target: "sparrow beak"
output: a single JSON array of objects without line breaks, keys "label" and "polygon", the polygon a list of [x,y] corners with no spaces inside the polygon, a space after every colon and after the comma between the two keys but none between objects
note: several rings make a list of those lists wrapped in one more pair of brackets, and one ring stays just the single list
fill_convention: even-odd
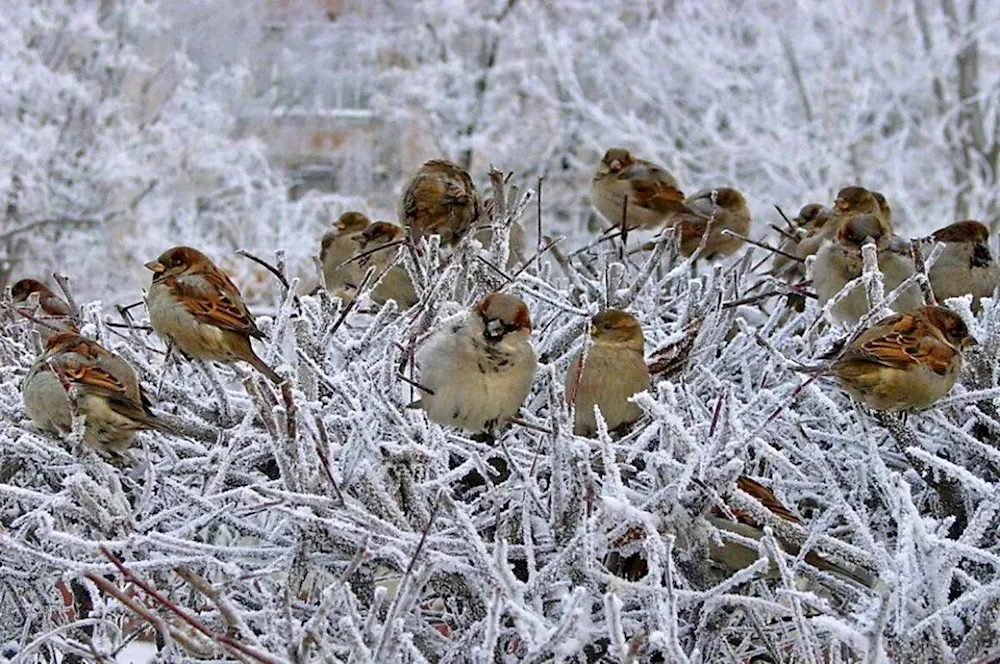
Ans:
[{"label": "sparrow beak", "polygon": [[155,273],[159,273],[165,271],[165,267],[160,262],[156,261],[151,261],[146,263],[145,262],[145,267]]},{"label": "sparrow beak", "polygon": [[497,320],[491,320],[486,324],[486,328],[483,335],[490,341],[496,341],[504,337],[505,331],[502,321]]}]

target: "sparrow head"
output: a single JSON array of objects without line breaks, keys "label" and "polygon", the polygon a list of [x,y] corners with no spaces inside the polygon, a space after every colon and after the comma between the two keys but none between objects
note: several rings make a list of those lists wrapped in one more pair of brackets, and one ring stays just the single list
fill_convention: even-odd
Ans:
[{"label": "sparrow head", "polygon": [[799,212],[796,220],[800,226],[807,226],[813,224],[813,222],[817,220],[823,210],[823,205],[816,203],[811,203],[802,207]]},{"label": "sparrow head", "polygon": [[933,239],[940,242],[951,243],[985,243],[988,241],[989,231],[985,225],[975,220],[966,220],[953,223],[936,231],[932,235]]},{"label": "sparrow head", "polygon": [[637,347],[641,351],[645,343],[641,325],[635,317],[623,311],[616,309],[606,309],[595,315],[591,320],[590,332],[595,343],[605,343],[623,345],[631,347]]},{"label": "sparrow head", "polygon": [[716,197],[715,202],[718,207],[729,210],[735,210],[746,207],[746,201],[743,195],[738,191],[732,188],[726,187],[722,187],[714,190]]},{"label": "sparrow head", "polygon": [[167,250],[154,261],[146,263],[145,267],[154,272],[155,277],[166,276],[176,276],[186,272],[195,273],[212,264],[211,260],[198,250],[185,246],[178,246]]},{"label": "sparrow head", "polygon": [[40,299],[47,297],[53,297],[54,295],[50,289],[42,282],[32,279],[21,279],[13,285],[11,291],[14,302],[25,302],[32,294],[37,293]]},{"label": "sparrow head", "polygon": [[969,331],[964,321],[954,312],[947,308],[940,306],[926,305],[919,310],[919,315],[930,324],[937,328],[954,348],[961,351],[978,343]]},{"label": "sparrow head", "polygon": [[348,211],[341,215],[338,220],[334,223],[335,228],[342,233],[352,233],[362,231],[369,226],[371,222],[367,216],[359,212],[353,211]]},{"label": "sparrow head", "polygon": [[878,201],[870,191],[862,187],[856,186],[850,186],[841,189],[838,193],[835,202],[835,209],[842,214],[859,214],[880,212],[880,207]]},{"label": "sparrow head", "polygon": [[884,248],[891,240],[891,235],[882,218],[874,214],[862,214],[850,218],[841,227],[838,232],[838,240],[840,244],[850,249],[859,250],[870,237],[878,248]]},{"label": "sparrow head", "polygon": [[531,325],[529,312],[524,302],[516,297],[498,292],[494,292],[486,295],[473,309],[483,328],[482,335],[488,342],[495,343],[503,339],[507,334],[521,332],[526,334],[530,333]]},{"label": "sparrow head", "polygon": [[356,240],[363,248],[369,245],[380,246],[402,239],[405,237],[405,230],[401,227],[392,223],[379,221],[374,223],[367,227],[357,236]]},{"label": "sparrow head", "polygon": [[621,148],[611,148],[605,154],[602,160],[599,170],[599,174],[617,173],[634,164],[636,160],[632,154],[627,149]]},{"label": "sparrow head", "polygon": [[871,191],[871,196],[875,199],[879,209],[880,214],[887,219],[891,218],[891,209],[885,196],[881,192]]}]

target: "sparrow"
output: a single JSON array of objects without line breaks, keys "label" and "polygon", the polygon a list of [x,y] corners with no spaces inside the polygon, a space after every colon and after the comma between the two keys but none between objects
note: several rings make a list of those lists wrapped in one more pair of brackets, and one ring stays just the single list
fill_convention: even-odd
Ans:
[{"label": "sparrow", "polygon": [[358,258],[355,262],[362,276],[370,266],[374,266],[373,280],[382,278],[371,292],[372,300],[379,304],[383,304],[390,299],[395,300],[401,309],[407,309],[419,301],[408,273],[403,265],[398,262],[386,271],[386,268],[395,257],[397,252],[397,246],[392,243],[405,241],[406,234],[403,228],[394,224],[379,221],[369,226],[355,237],[356,249],[355,254]]},{"label": "sparrow", "polygon": [[590,193],[591,203],[612,225],[621,226],[624,212],[628,228],[652,229],[662,226],[672,213],[689,211],[684,204],[684,194],[678,187],[675,178],[663,168],[650,162],[636,158],[627,149],[613,147],[606,152],[593,177]]},{"label": "sparrow", "polygon": [[[883,195],[858,186],[849,186],[839,190],[832,209],[822,209],[813,216],[806,236],[796,245],[795,254],[800,258],[804,259],[817,254],[824,242],[836,240],[838,232],[845,221],[858,215],[871,214],[879,217],[891,235],[892,230],[890,209]],[[810,206],[808,205],[800,210],[800,216],[808,215]]]},{"label": "sparrow", "polygon": [[[715,505],[708,514],[708,521],[717,528],[755,540],[760,540],[764,536],[763,524],[759,523],[750,515],[728,506],[723,509]],[[721,542],[712,542],[709,553],[712,560],[730,570],[737,571],[753,564],[759,557],[758,551],[735,541],[723,538]],[[737,488],[753,497],[778,518],[797,524],[801,524],[801,519],[781,503],[769,488],[745,476],[739,476],[736,481]],[[813,552],[808,552],[804,558],[805,562],[819,569],[873,588],[877,581],[865,570],[858,568],[849,568],[833,562]],[[778,540],[783,549],[794,555],[798,555],[800,549],[796,544]]]},{"label": "sparrow", "polygon": [[485,296],[470,312],[453,317],[431,334],[415,356],[420,372],[421,406],[431,421],[476,433],[489,431],[516,414],[529,393],[537,365],[537,358],[530,342],[531,324],[529,312],[523,301],[516,297],[502,293],[494,292]]},{"label": "sparrow", "polygon": [[49,337],[43,353],[35,362],[21,386],[26,414],[40,430],[56,435],[70,432],[72,428],[72,413],[69,392],[74,390],[77,413],[85,417],[83,442],[101,451],[121,452],[128,448],[137,430],[154,429],[169,431],[153,414],[133,368],[120,357],[97,343],[72,332],[58,332]]},{"label": "sparrow", "polygon": [[989,230],[981,223],[972,219],[954,223],[933,233],[931,237],[934,241],[945,243],[945,248],[931,268],[928,274],[934,295],[940,300],[969,294],[973,296],[973,309],[978,311],[980,298],[993,296],[994,289],[1000,282],[1000,269],[992,256],[988,242]]},{"label": "sparrow", "polygon": [[586,360],[581,370],[580,362],[584,351],[578,352],[572,360],[566,378],[567,401],[575,407],[574,434],[582,436],[593,436],[597,429],[594,407],[598,405],[610,431],[637,420],[641,414],[640,408],[627,400],[632,396],[649,388],[650,376],[644,358],[644,335],[639,321],[628,313],[615,309],[605,309],[591,319],[590,336],[592,342],[586,350]]},{"label": "sparrow", "polygon": [[[72,317],[71,309],[67,302],[55,294],[42,282],[32,279],[21,279],[12,286],[11,293],[15,308],[20,312],[31,316],[39,321],[35,325],[44,343],[54,332],[65,331],[77,332],[78,328]],[[32,308],[29,299],[33,294],[37,294],[37,306]]]},{"label": "sparrow", "polygon": [[347,263],[353,256],[357,248],[356,237],[370,225],[370,220],[360,212],[350,211],[343,214],[334,224],[334,228],[323,235],[321,243],[320,259],[322,264],[327,290],[333,292],[347,288],[357,288],[363,273],[355,262]]},{"label": "sparrow", "polygon": [[748,235],[752,222],[751,215],[745,199],[741,193],[731,188],[724,187],[713,190],[703,190],[686,199],[684,203],[689,211],[672,214],[667,224],[679,229],[681,241],[680,248],[682,255],[691,256],[699,247],[704,233],[708,230],[709,234],[702,257],[709,260],[730,255],[742,246],[743,240],[722,233],[725,229],[744,236]]},{"label": "sparrow", "polygon": [[[879,213],[861,213],[842,221],[835,241],[826,241],[817,254],[813,268],[813,278],[819,304],[823,306],[837,295],[846,284],[862,274],[863,265],[861,247],[870,238],[875,241],[878,252],[878,266],[884,277],[885,291],[890,292],[915,272],[909,256],[894,247],[891,232]],[[866,290],[858,286],[831,310],[832,317],[842,322],[852,324],[869,312]],[[918,287],[914,286],[903,293],[891,306],[895,311],[905,311],[919,307],[922,303],[922,297]]]},{"label": "sparrow", "polygon": [[807,230],[809,231],[823,227],[830,217],[830,211],[819,203],[810,203],[803,206],[793,221],[798,228]]},{"label": "sparrow", "polygon": [[949,392],[959,376],[964,349],[977,344],[960,316],[943,306],[922,306],[910,312],[892,315],[879,321],[855,339],[846,350],[834,349],[828,356],[836,356],[828,370],[854,399],[877,411],[899,411],[926,408]]},{"label": "sparrow", "polygon": [[178,246],[167,250],[155,260],[144,264],[154,274],[146,299],[152,327],[157,334],[188,357],[227,363],[244,360],[278,385],[284,380],[258,357],[251,345],[250,338],[264,339],[264,335],[257,327],[238,289],[224,272],[202,253],[190,247]]},{"label": "sparrow", "polygon": [[472,180],[468,173],[456,164],[443,160],[432,160],[423,164],[408,184],[402,197],[399,214],[402,225],[409,229],[413,242],[418,245],[424,235],[439,234],[443,246],[454,246],[468,232],[480,215],[480,203]]}]

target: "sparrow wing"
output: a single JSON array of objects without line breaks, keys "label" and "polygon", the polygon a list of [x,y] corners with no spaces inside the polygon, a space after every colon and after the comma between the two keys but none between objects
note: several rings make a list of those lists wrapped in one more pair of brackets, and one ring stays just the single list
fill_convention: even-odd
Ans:
[{"label": "sparrow wing", "polygon": [[[97,358],[96,363],[93,358],[82,358],[76,353],[67,353],[51,358],[50,362],[65,379],[79,387],[86,393],[104,398],[113,410],[131,419],[143,421],[152,416],[148,408],[149,404],[135,382],[131,380],[122,380],[104,365],[104,357]],[[119,362],[124,362],[111,356]]]},{"label": "sparrow wing", "polygon": [[[780,518],[795,523],[799,523],[800,519],[780,502],[771,490],[765,486],[745,476],[739,476],[737,480],[737,487],[757,500],[767,509]],[[740,521],[750,522],[749,517],[737,511],[733,511]]]},{"label": "sparrow wing", "polygon": [[918,363],[925,366],[942,376],[947,373],[957,351],[943,339],[937,330],[912,314],[897,314],[886,319],[862,335],[843,356],[840,361],[862,361],[899,369],[907,369]]},{"label": "sparrow wing", "polygon": [[237,288],[223,273],[204,275],[207,288],[176,280],[173,285],[172,291],[174,295],[190,314],[203,323],[223,329],[258,338],[264,338],[245,305]]}]

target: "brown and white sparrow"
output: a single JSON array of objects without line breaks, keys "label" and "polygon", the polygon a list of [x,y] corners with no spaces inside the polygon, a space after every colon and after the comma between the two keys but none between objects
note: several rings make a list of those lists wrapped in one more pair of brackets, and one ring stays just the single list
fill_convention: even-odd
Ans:
[{"label": "brown and white sparrow", "polygon": [[944,243],[945,248],[931,268],[928,274],[934,295],[941,301],[948,298],[971,294],[973,310],[978,310],[980,297],[992,297],[995,288],[1000,282],[1000,268],[994,259],[989,247],[989,232],[986,226],[973,219],[954,223],[937,231],[931,236],[934,241]]},{"label": "brown and white sparrow", "polygon": [[[714,506],[708,516],[708,521],[721,530],[730,532],[757,541],[764,536],[763,524],[756,521],[751,515],[727,505],[724,510]],[[713,561],[732,571],[743,569],[754,563],[760,557],[757,549],[723,537],[722,542],[712,542],[709,553]],[[797,524],[801,523],[800,518],[783,505],[769,488],[745,476],[739,476],[736,482],[737,488],[748,494],[778,518]],[[865,570],[839,565],[813,552],[808,552],[804,561],[816,568],[870,587],[876,585],[876,580]],[[798,545],[778,539],[779,543],[783,549],[794,555],[798,555],[799,549]]]},{"label": "brown and white sparrow", "polygon": [[[20,312],[28,315],[37,320],[35,327],[44,342],[55,332],[64,331],[78,332],[77,323],[73,320],[70,306],[63,299],[56,295],[42,282],[32,279],[22,279],[13,284],[11,290],[12,298],[16,309]],[[30,297],[37,294],[37,305],[32,307]]]},{"label": "brown and white sparrow", "polygon": [[565,389],[568,402],[575,407],[574,433],[583,436],[593,436],[597,429],[594,406],[599,407],[609,430],[635,421],[641,414],[640,408],[627,400],[632,396],[649,388],[650,378],[644,357],[644,335],[639,321],[628,313],[615,309],[606,309],[591,318],[590,335],[592,342],[586,350],[586,360],[581,370],[582,350],[575,355],[568,370]]},{"label": "brown and white sparrow", "polygon": [[531,323],[528,309],[521,299],[507,294],[494,292],[487,295],[469,312],[448,319],[431,335],[417,353],[416,360],[420,370],[421,405],[430,420],[474,432],[488,431],[516,415],[530,390],[537,365],[537,358],[530,342]]},{"label": "brown and white sparrow", "polygon": [[408,184],[401,201],[400,219],[403,226],[409,228],[413,242],[418,244],[423,236],[433,234],[440,235],[442,246],[455,245],[473,226],[480,214],[480,203],[472,180],[468,173],[454,163],[443,160],[432,160],[423,164]]},{"label": "brown and white sparrow", "polygon": [[[845,221],[857,216],[868,214],[878,216],[888,233],[892,234],[891,213],[883,195],[858,186],[843,187],[839,192],[831,209],[820,208],[811,218],[806,236],[797,244],[794,254],[803,259],[816,254],[826,241],[836,241],[837,235]],[[801,209],[800,216],[804,216],[812,212],[812,204]]]},{"label": "brown and white sparrow", "polygon": [[57,435],[69,433],[72,428],[71,392],[79,415],[85,416],[83,442],[100,450],[122,452],[129,446],[137,430],[150,429],[169,430],[149,411],[149,403],[140,386],[134,369],[121,358],[100,345],[73,332],[61,332],[49,336],[44,353],[37,359],[21,387],[26,414],[40,430]]},{"label": "brown and white sparrow", "polygon": [[698,248],[706,231],[709,233],[705,248],[701,256],[709,260],[730,255],[743,245],[743,240],[723,233],[726,229],[743,236],[748,235],[752,222],[751,215],[745,199],[741,193],[731,188],[724,187],[713,190],[703,190],[683,201],[688,211],[672,214],[667,223],[679,229],[681,242],[680,247],[681,253],[686,256],[692,255]]},{"label": "brown and white sparrow", "polygon": [[381,278],[371,293],[372,300],[379,304],[383,304],[390,299],[395,300],[401,309],[407,309],[419,301],[408,273],[403,265],[398,262],[386,271],[387,267],[397,254],[398,247],[393,244],[405,240],[405,230],[397,225],[380,221],[371,225],[355,237],[357,258],[354,262],[358,265],[361,275],[365,273],[370,265],[375,267],[372,280]]},{"label": "brown and white sparrow", "polygon": [[845,350],[837,349],[830,354],[839,354],[829,367],[829,371],[854,399],[877,411],[898,411],[926,408],[949,392],[960,374],[963,350],[977,343],[960,317],[949,309],[939,306],[924,306],[910,312],[897,314],[881,320],[863,333]]},{"label": "brown and white sparrow", "polygon": [[[880,215],[871,213],[865,213],[852,216],[841,223],[835,241],[826,241],[817,254],[813,268],[813,278],[819,304],[824,305],[838,294],[845,285],[862,274],[863,266],[861,247],[870,238],[875,242],[878,252],[878,266],[883,275],[886,292],[896,288],[914,272],[913,261],[894,244],[890,231]],[[859,285],[830,311],[835,319],[848,324],[855,323],[870,310],[866,290]],[[920,306],[923,302],[919,287],[915,284],[900,295],[891,306],[895,311],[906,311]]]},{"label": "brown and white sparrow", "polygon": [[359,212],[350,211],[341,215],[331,230],[322,236],[320,256],[327,289],[331,292],[357,287],[364,272],[359,267],[356,262],[346,263],[355,254],[357,247],[356,237],[371,224],[367,216]]},{"label": "brown and white sparrow", "polygon": [[154,273],[146,299],[152,327],[157,334],[186,356],[225,363],[246,361],[276,384],[284,380],[256,354],[251,345],[250,338],[265,339],[245,304],[239,290],[226,274],[201,252],[190,247],[178,246],[168,250],[145,266]]},{"label": "brown and white sparrow", "polygon": [[591,202],[604,218],[614,225],[621,225],[624,212],[628,228],[654,229],[662,226],[672,213],[688,211],[684,204],[684,195],[673,176],[660,166],[635,157],[630,151],[622,148],[612,148],[606,152],[593,177],[590,192]]}]

